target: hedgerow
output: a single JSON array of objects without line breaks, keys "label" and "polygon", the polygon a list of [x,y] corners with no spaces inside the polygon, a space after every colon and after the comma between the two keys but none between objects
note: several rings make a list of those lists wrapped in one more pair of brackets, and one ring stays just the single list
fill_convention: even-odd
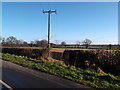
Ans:
[{"label": "hedgerow", "polygon": [[120,78],[115,76],[111,74],[106,74],[102,75],[97,73],[86,70],[84,70],[80,68],[73,68],[73,66],[68,66],[70,67],[64,66],[62,66],[56,63],[50,62],[45,62],[38,60],[22,56],[12,55],[14,54],[7,54],[3,53],[0,55],[0,59],[1,58],[4,60],[10,61],[17,64],[30,68],[36,69],[37,70],[42,71],[58,76],[69,79],[70,80],[75,81],[75,82],[90,86],[97,88],[120,88]]},{"label": "hedgerow", "polygon": [[73,65],[77,67],[86,68],[91,68],[95,70],[98,70],[98,67],[103,70],[103,71],[107,73],[111,73],[115,75],[120,75],[120,51],[116,50],[105,51],[103,50],[90,50],[92,51],[88,50],[90,51],[76,50],[65,50],[63,54],[62,60],[68,65]]}]

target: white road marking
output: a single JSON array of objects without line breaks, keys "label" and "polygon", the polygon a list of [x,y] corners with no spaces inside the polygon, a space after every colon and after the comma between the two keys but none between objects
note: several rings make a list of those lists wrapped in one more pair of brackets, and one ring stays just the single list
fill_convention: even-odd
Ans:
[{"label": "white road marking", "polygon": [[12,90],[12,87],[11,87],[7,84],[1,80],[0,79],[0,83],[1,83],[6,87],[11,90]]}]

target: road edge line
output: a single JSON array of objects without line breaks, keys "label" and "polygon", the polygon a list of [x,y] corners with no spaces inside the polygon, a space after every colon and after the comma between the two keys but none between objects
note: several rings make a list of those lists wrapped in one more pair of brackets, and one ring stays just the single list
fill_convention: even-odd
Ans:
[{"label": "road edge line", "polygon": [[0,83],[4,84],[3,85],[11,90],[12,90],[12,87],[11,87],[7,84],[1,80],[0,79]]}]

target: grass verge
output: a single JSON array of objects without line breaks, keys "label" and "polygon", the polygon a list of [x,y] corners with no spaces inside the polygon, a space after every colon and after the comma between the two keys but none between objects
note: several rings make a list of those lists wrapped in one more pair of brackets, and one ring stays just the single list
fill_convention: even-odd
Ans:
[{"label": "grass verge", "polygon": [[120,78],[115,76],[111,74],[106,74],[102,75],[97,73],[86,70],[84,70],[80,68],[76,68],[72,66],[69,67],[61,65],[61,63],[59,62],[46,62],[30,58],[23,56],[19,56],[11,54],[0,53],[1,54],[0,57],[1,58],[4,60],[10,61],[17,64],[27,67],[42,71],[58,76],[69,79],[70,80],[75,81],[75,82],[89,86],[91,86],[97,88],[120,88]]}]

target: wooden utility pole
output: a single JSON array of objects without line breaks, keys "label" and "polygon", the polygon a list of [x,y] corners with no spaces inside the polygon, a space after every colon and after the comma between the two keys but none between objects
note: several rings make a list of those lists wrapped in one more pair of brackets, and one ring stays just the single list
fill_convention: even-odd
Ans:
[{"label": "wooden utility pole", "polygon": [[48,13],[48,57],[50,57],[50,14],[52,13],[56,13],[56,10],[52,11],[53,10],[45,11],[43,9],[43,13]]}]

